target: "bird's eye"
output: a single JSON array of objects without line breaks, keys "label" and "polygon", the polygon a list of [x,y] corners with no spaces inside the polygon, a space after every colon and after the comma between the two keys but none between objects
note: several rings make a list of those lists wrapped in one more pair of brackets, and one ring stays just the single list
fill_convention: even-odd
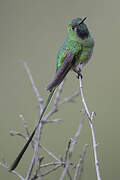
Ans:
[{"label": "bird's eye", "polygon": [[76,29],[74,28],[76,27],[72,26],[72,30]]},{"label": "bird's eye", "polygon": [[72,26],[72,30],[75,31],[77,30],[77,26]]}]

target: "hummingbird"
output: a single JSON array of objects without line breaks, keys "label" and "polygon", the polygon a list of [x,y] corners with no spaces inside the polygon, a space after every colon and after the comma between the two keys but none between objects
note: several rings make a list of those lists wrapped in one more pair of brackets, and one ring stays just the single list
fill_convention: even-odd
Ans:
[{"label": "hummingbird", "polygon": [[69,71],[72,70],[76,73],[78,78],[81,77],[82,79],[82,76],[81,71],[83,67],[89,60],[92,54],[94,45],[94,40],[89,31],[86,24],[85,25],[85,21],[87,17],[83,17],[85,18],[76,18],[70,21],[67,27],[68,32],[67,37],[60,49],[58,53],[56,67],[56,73],[52,81],[47,85],[46,90],[50,91],[49,95],[43,110],[41,114],[38,122],[36,126],[33,131],[28,140],[9,169],[10,172],[16,168],[21,159],[23,155],[24,154],[33,138],[43,116],[47,108],[56,89],[60,84],[66,76]]}]

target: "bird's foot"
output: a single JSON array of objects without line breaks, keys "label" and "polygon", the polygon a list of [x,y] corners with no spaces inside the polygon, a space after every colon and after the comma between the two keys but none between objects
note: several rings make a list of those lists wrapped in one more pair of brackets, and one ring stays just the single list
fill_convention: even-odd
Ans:
[{"label": "bird's foot", "polygon": [[83,77],[81,73],[81,69],[79,67],[79,70],[77,72],[77,76],[78,80],[80,77],[82,80]]}]

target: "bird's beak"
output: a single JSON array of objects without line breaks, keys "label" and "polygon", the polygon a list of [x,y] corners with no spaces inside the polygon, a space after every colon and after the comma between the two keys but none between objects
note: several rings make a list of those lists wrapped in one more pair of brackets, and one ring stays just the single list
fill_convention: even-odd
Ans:
[{"label": "bird's beak", "polygon": [[88,17],[86,17],[82,18],[82,19],[79,23],[79,25],[83,23],[86,19]]}]

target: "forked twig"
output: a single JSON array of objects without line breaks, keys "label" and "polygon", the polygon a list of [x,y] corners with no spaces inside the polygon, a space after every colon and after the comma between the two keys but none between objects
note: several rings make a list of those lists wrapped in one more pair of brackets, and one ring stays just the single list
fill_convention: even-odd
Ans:
[{"label": "forked twig", "polygon": [[66,174],[70,164],[70,162],[72,155],[75,145],[75,143],[76,143],[78,138],[80,135],[81,130],[83,126],[84,119],[85,113],[83,108],[82,113],[82,114],[79,127],[78,128],[73,139],[72,138],[72,142],[71,140],[70,143],[68,145],[69,149],[67,149],[67,153],[65,154],[68,154],[64,157],[66,157],[66,163],[63,171],[61,175],[60,180],[63,180]]},{"label": "forked twig", "polygon": [[[77,180],[77,179],[81,180],[81,179],[83,172],[83,168],[84,158],[86,154],[86,149],[87,151],[88,144],[85,144],[83,148],[82,153],[80,156],[80,158],[76,166],[76,168],[74,178],[73,180]],[[79,172],[80,170],[80,174]]]}]

